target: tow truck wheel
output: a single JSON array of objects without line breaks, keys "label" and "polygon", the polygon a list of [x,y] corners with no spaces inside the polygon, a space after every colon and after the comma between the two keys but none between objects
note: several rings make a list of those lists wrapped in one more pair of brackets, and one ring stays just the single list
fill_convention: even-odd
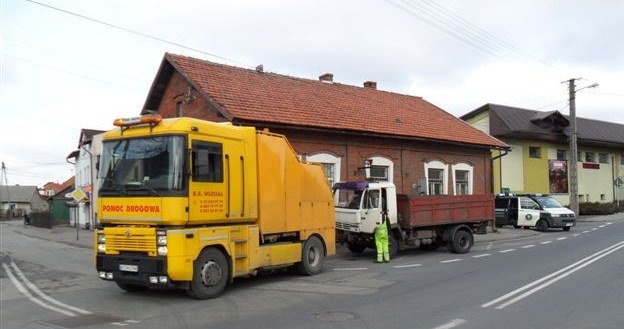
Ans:
[{"label": "tow truck wheel", "polygon": [[227,261],[224,255],[220,250],[213,248],[209,248],[202,251],[200,255],[194,262],[193,278],[187,293],[190,297],[198,299],[207,299],[214,298],[220,295],[226,287],[229,277],[229,269]]},{"label": "tow truck wheel", "polygon": [[471,233],[465,230],[459,230],[454,233],[452,241],[449,244],[451,251],[458,254],[461,254],[469,252],[474,242],[473,237]]},{"label": "tow truck wheel", "polygon": [[310,236],[304,243],[302,249],[302,254],[301,261],[295,265],[297,272],[304,275],[315,275],[321,272],[324,261],[325,254],[325,250],[323,245],[320,239],[316,236]]}]

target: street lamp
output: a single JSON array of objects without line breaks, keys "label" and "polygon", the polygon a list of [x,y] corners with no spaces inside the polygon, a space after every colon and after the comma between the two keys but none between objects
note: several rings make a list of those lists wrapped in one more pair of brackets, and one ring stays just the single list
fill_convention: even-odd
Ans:
[{"label": "street lamp", "polygon": [[569,140],[570,158],[569,168],[570,178],[570,187],[569,191],[570,195],[570,209],[575,213],[577,217],[581,214],[579,212],[578,191],[577,150],[577,129],[576,120],[575,97],[576,92],[588,88],[594,88],[599,86],[598,82],[578,89],[576,90],[575,81],[581,78],[576,79],[570,79],[567,81],[569,85],[570,124],[571,123]]}]

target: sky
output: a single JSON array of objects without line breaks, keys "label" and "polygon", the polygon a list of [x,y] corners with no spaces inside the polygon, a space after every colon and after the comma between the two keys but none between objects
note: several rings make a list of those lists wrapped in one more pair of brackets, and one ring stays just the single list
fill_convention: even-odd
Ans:
[{"label": "sky", "polygon": [[[334,74],[334,82],[360,86],[367,80],[376,81],[378,89],[421,97],[458,117],[488,103],[492,103],[536,110],[569,113],[567,80],[577,78],[576,110],[579,117],[624,124],[624,19],[624,1],[526,0],[519,1],[465,0],[276,0],[251,1],[134,0],[0,0],[0,161],[5,163],[6,170],[0,183],[43,186],[47,182],[62,182],[73,176],[73,166],[66,161],[67,155],[77,149],[81,129],[110,130],[114,118],[138,116],[165,52],[173,53],[246,68],[263,65],[265,71],[311,79],[328,72]],[[598,88],[582,88],[598,82]]]}]

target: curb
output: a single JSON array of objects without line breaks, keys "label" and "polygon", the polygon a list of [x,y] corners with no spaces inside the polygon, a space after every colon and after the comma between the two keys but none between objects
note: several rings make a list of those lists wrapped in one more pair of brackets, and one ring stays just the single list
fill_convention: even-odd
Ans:
[{"label": "curb", "polygon": [[39,235],[28,234],[20,230],[15,229],[11,230],[15,233],[25,236],[51,242],[55,242],[63,244],[81,248],[86,249],[92,249],[92,247],[90,246],[85,246],[85,245],[78,242],[69,241],[57,240],[55,239],[38,236]]}]

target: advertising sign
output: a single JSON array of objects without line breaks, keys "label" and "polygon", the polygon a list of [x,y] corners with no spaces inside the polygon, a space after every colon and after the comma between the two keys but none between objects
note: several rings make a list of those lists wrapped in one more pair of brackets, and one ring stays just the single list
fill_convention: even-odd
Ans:
[{"label": "advertising sign", "polygon": [[549,160],[549,179],[550,193],[568,193],[568,178],[567,161],[555,160]]}]

